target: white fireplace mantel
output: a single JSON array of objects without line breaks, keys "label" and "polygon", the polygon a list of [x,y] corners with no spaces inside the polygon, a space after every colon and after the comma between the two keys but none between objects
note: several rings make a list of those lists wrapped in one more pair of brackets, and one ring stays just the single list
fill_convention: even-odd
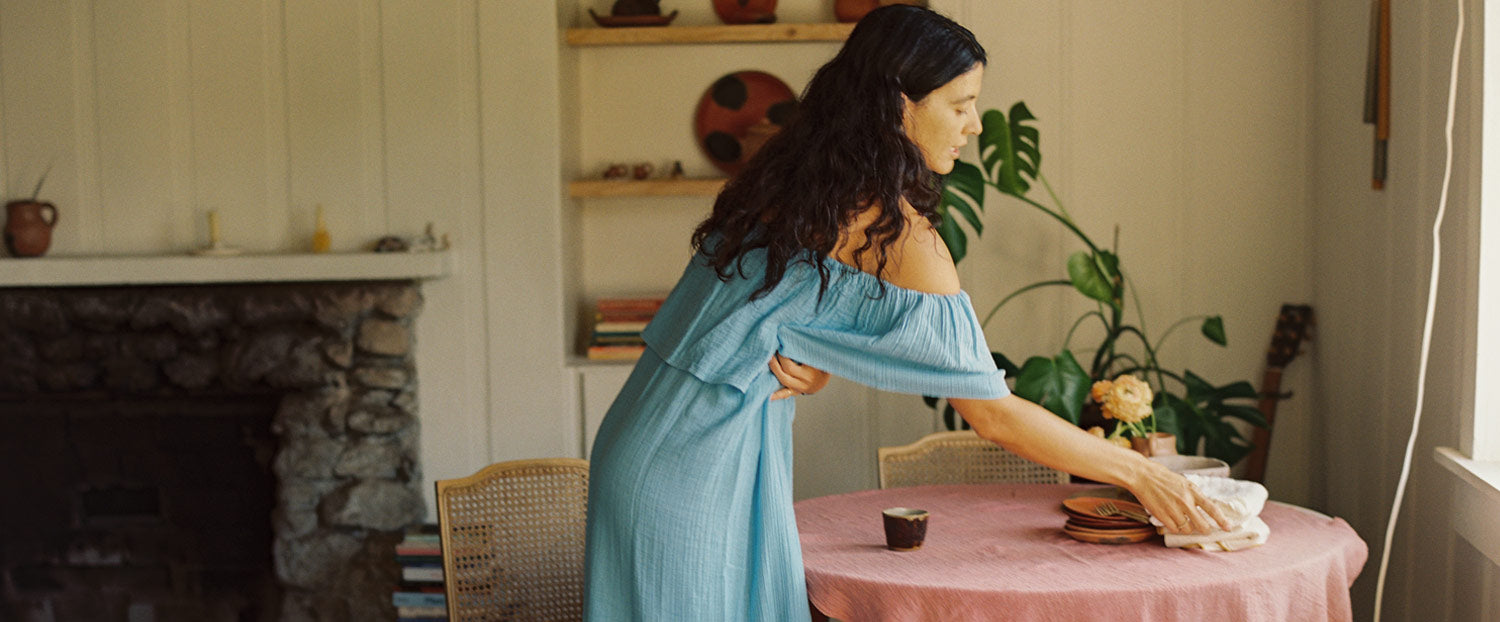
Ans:
[{"label": "white fireplace mantel", "polygon": [[0,287],[45,287],[235,283],[394,280],[414,280],[444,278],[451,272],[451,252],[404,253],[252,254],[229,256],[139,256],[0,258]]}]

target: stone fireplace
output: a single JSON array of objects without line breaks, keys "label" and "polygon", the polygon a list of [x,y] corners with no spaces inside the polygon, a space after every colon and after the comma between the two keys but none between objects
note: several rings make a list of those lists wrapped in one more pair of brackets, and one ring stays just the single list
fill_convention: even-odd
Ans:
[{"label": "stone fireplace", "polygon": [[0,288],[0,435],[8,436],[0,463],[0,606],[0,618],[32,622],[75,620],[352,620],[395,620],[390,598],[399,574],[391,552],[402,531],[425,518],[420,474],[413,322],[423,303],[417,280],[292,283]]}]

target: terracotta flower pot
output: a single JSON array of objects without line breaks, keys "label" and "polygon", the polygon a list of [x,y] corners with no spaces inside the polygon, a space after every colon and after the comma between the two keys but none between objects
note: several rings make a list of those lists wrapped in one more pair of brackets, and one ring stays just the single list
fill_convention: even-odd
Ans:
[{"label": "terracotta flower pot", "polygon": [[1130,440],[1132,449],[1146,456],[1173,455],[1177,454],[1175,435],[1166,433],[1154,432],[1143,438],[1133,436]]},{"label": "terracotta flower pot", "polygon": [[53,204],[41,202],[22,200],[6,203],[6,220],[3,233],[4,244],[9,254],[15,257],[35,257],[43,255],[47,250],[50,244],[51,231],[57,220],[57,210]]}]

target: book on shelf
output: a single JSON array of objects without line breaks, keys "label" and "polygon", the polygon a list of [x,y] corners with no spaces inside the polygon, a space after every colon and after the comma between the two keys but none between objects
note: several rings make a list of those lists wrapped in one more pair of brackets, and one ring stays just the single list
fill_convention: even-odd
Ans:
[{"label": "book on shelf", "polygon": [[396,558],[407,558],[407,556],[417,556],[428,555],[435,556],[439,559],[443,558],[443,545],[436,543],[402,543],[396,545]]},{"label": "book on shelf", "polygon": [[438,605],[436,606],[397,606],[397,615],[399,620],[405,621],[417,619],[427,619],[431,618],[442,619],[446,619],[447,615],[447,610],[445,605]]},{"label": "book on shelf", "polygon": [[639,333],[627,334],[598,334],[596,333],[591,340],[591,345],[643,345],[644,341]]},{"label": "book on shelf", "polygon": [[587,348],[587,358],[594,360],[636,360],[644,353],[645,344],[638,345],[592,345]]},{"label": "book on shelf", "polygon": [[409,582],[428,582],[441,584],[443,580],[443,567],[439,564],[437,565],[403,565],[401,568],[401,580]]},{"label": "book on shelf", "polygon": [[634,360],[640,357],[646,346],[640,336],[664,301],[664,297],[637,297],[633,298],[600,298],[595,303],[594,322],[590,330],[585,352],[587,358],[594,360]]},{"label": "book on shelf", "polygon": [[594,322],[649,322],[655,315],[655,311],[628,311],[602,312],[596,310],[593,316]]},{"label": "book on shelf", "polygon": [[664,297],[639,297],[635,298],[601,298],[597,300],[595,306],[598,312],[602,314],[617,313],[635,313],[654,314],[660,307],[664,301]]},{"label": "book on shelf", "polygon": [[393,592],[392,603],[398,607],[441,607],[446,605],[446,597],[443,592],[403,591]]},{"label": "book on shelf", "polygon": [[445,587],[443,583],[423,582],[399,581],[396,590],[393,594],[438,594],[440,595],[445,593]]},{"label": "book on shelf", "polygon": [[404,567],[411,566],[436,566],[440,567],[442,564],[442,558],[440,553],[424,554],[402,554],[398,552],[395,557],[397,563]]},{"label": "book on shelf", "polygon": [[594,326],[595,334],[638,334],[647,327],[649,320],[626,321],[613,321],[605,319],[596,322]]}]

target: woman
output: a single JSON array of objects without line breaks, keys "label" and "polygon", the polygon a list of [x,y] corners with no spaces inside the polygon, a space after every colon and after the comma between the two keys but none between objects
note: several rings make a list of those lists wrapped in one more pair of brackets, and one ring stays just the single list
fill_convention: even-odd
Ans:
[{"label": "woman", "polygon": [[1035,461],[1129,489],[1174,531],[1205,532],[1224,517],[1180,476],[1076,428],[1030,402],[1010,395],[934,224],[940,175],[952,170],[960,148],[980,130],[976,101],[986,61],[984,51],[966,29],[932,11],[895,4],[871,12],[858,24],[836,57],[818,71],[803,94],[797,119],[771,140],[717,198],[712,215],[694,232],[696,255],[644,335],[648,348],[604,419],[591,454],[586,601],[587,620],[806,620],[808,612],[791,492],[793,400],[771,400],[818,382],[820,369],[884,390],[945,396],[980,435]]}]

